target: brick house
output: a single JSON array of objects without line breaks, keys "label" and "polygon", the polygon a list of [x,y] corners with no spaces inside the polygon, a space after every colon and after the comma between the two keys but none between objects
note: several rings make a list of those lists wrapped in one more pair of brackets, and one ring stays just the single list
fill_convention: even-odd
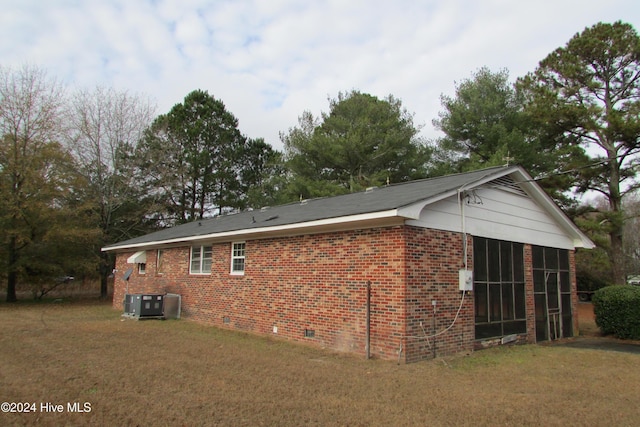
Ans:
[{"label": "brick house", "polygon": [[408,362],[513,342],[535,342],[576,335],[578,326],[574,249],[594,246],[520,166],[507,166],[375,188],[362,192],[266,208],[192,222],[104,247],[116,253],[116,274],[113,307],[122,310],[124,294],[171,293],[182,295],[182,317],[225,328],[279,337],[378,358]]}]

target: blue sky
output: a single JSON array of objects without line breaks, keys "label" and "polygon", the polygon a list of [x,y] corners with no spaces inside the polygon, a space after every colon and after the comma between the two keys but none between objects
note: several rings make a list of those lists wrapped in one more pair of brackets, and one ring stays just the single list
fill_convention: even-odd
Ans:
[{"label": "blue sky", "polygon": [[455,83],[471,77],[472,73],[484,65],[495,71],[506,68],[513,79],[534,70],[539,61],[555,49],[565,45],[572,36],[595,23],[622,20],[640,29],[640,3],[636,0],[550,0],[526,1],[502,0],[394,0],[335,0],[331,1],[297,0],[198,1],[194,0],[0,0],[0,65],[18,68],[25,64],[38,65],[73,89],[106,86],[148,96],[158,105],[158,114],[165,113],[194,89],[203,89],[222,101],[239,120],[239,129],[250,138],[262,137],[275,148],[283,149],[278,135],[297,124],[297,119],[306,109],[316,115],[328,110],[328,98],[335,98],[340,91],[359,90],[382,98],[390,94],[401,100],[418,125],[423,125],[422,137],[431,138],[439,136],[431,123],[441,109],[440,94],[454,95]]}]

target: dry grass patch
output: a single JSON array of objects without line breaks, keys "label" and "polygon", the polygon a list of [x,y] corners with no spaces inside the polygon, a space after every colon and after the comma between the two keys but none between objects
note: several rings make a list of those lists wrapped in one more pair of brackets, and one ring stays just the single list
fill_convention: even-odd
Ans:
[{"label": "dry grass patch", "polygon": [[0,305],[0,323],[4,331],[0,336],[0,402],[25,402],[65,404],[69,402],[91,403],[91,413],[53,413],[0,414],[0,425],[250,425],[361,426],[374,425],[546,425],[635,425],[640,417],[640,368],[640,355],[533,345],[486,350],[463,356],[405,365],[376,360],[369,361],[281,341],[222,330],[185,321],[125,321],[107,305],[81,303]]}]

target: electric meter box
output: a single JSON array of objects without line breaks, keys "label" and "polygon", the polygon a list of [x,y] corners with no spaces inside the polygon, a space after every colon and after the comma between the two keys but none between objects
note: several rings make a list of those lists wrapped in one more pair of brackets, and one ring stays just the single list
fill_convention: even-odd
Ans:
[{"label": "electric meter box", "polygon": [[463,269],[464,270],[459,270],[459,290],[462,291],[472,291],[473,289],[473,278],[472,271]]}]

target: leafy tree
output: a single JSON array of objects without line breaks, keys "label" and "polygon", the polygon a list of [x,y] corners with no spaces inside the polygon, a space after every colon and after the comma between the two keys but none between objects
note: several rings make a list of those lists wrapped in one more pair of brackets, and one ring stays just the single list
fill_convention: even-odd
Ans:
[{"label": "leafy tree", "polygon": [[44,71],[35,67],[25,66],[20,69],[0,68],[0,231],[2,271],[7,280],[7,302],[17,301],[16,286],[19,280],[33,274],[37,269],[47,274],[61,273],[59,254],[54,253],[42,259],[32,257],[39,249],[54,240],[58,228],[63,226],[59,213],[64,209],[66,193],[74,181],[73,168],[70,159],[63,148],[57,141],[60,135],[64,100],[64,88],[53,79],[49,79]]},{"label": "leafy tree", "polygon": [[429,153],[417,136],[419,130],[414,126],[412,116],[402,108],[401,102],[391,96],[381,100],[371,95],[352,91],[329,101],[330,111],[317,119],[308,111],[299,118],[299,125],[289,130],[288,134],[280,134],[285,147],[285,155],[288,167],[292,175],[292,181],[287,189],[289,197],[313,197],[344,193],[391,182],[399,182],[424,177]]},{"label": "leafy tree", "polygon": [[21,257],[20,280],[30,285],[34,297],[39,298],[57,286],[65,286],[66,281],[60,279],[66,276],[74,276],[80,280],[88,276],[94,277],[95,263],[87,254],[89,249],[100,236],[84,208],[85,203],[79,198],[88,184],[78,172],[78,166],[71,154],[60,145],[54,144],[44,157],[46,161],[41,162],[32,184],[40,188],[37,198],[40,202],[29,207],[31,240],[29,245],[25,247]]},{"label": "leafy tree", "polygon": [[519,86],[526,95],[526,110],[537,126],[542,143],[560,147],[579,147],[587,158],[591,167],[584,165],[576,171],[576,192],[595,191],[605,196],[608,202],[608,209],[600,211],[598,221],[609,236],[609,253],[615,283],[624,283],[623,233],[624,217],[622,201],[625,194],[638,188],[636,176],[640,130],[640,39],[631,25],[620,22],[612,24],[599,23],[574,36],[565,47],[559,48],[541,61],[537,69],[519,81]]},{"label": "leafy tree", "polygon": [[93,258],[100,280],[101,298],[107,297],[107,281],[113,267],[112,255],[101,251],[101,247],[148,231],[143,220],[150,209],[149,199],[146,188],[136,181],[135,166],[131,158],[138,142],[153,119],[155,107],[148,101],[139,96],[104,88],[98,87],[94,91],[80,90],[74,95],[70,104],[69,124],[67,133],[68,143],[79,165],[78,170],[87,184],[78,196],[76,209],[83,211],[99,234],[87,251]]},{"label": "leafy tree", "polygon": [[226,108],[223,102],[214,98],[205,91],[195,90],[186,96],[183,103],[175,105],[168,114],[159,116],[145,133],[136,155],[140,172],[147,185],[155,191],[157,199],[165,201],[159,213],[158,219],[168,224],[181,223],[201,218],[216,213],[220,213],[226,208],[241,208],[245,202],[241,196],[241,161],[247,139],[238,130],[238,120]]}]

